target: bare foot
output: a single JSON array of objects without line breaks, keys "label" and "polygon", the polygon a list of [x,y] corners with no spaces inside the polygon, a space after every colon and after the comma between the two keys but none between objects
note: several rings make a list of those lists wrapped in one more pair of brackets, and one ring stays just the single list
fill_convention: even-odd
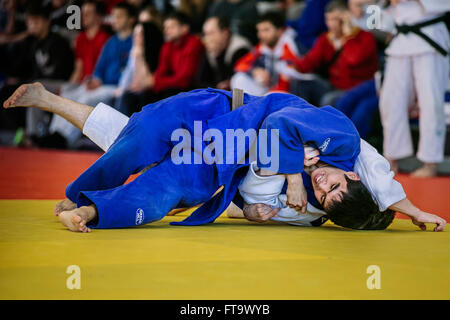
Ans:
[{"label": "bare foot", "polygon": [[75,203],[70,200],[66,198],[66,199],[63,200],[59,202],[55,205],[54,212],[57,217],[62,211],[69,211],[74,209],[77,207]]},{"label": "bare foot", "polygon": [[39,107],[43,104],[41,102],[46,91],[42,84],[38,82],[34,82],[36,83],[22,85],[17,89],[15,91],[3,104],[3,108],[22,107]]},{"label": "bare foot", "polygon": [[81,232],[85,233],[87,232],[91,232],[91,229],[86,226],[87,223],[95,218],[97,215],[96,209],[94,205],[84,206],[68,211],[62,211],[59,215],[60,222],[70,230],[76,232]]},{"label": "bare foot", "polygon": [[437,164],[435,163],[425,163],[422,167],[416,170],[412,173],[411,174],[412,177],[424,178],[429,177],[433,177],[437,176]]},{"label": "bare foot", "polygon": [[399,169],[398,166],[398,160],[389,160],[388,158],[388,161],[390,165],[390,170],[394,172],[395,176],[397,174]]},{"label": "bare foot", "polygon": [[245,217],[242,210],[236,205],[234,203],[230,203],[229,207],[226,209],[227,215],[230,218],[245,218]]}]

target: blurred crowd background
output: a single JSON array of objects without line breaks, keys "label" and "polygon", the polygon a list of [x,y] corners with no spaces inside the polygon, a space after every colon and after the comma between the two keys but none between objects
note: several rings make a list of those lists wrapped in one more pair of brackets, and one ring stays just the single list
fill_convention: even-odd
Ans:
[{"label": "blurred crowd background", "polygon": [[[445,144],[450,122],[449,49],[448,19],[449,1],[423,0],[347,0],[278,0],[272,1],[233,0],[0,0],[0,99],[2,103],[22,83],[41,81],[50,92],[93,106],[103,101],[127,115],[137,112],[145,105],[175,94],[197,88],[212,87],[222,89],[240,88],[249,94],[262,95],[272,92],[290,92],[317,106],[331,105],[345,113],[354,123],[360,134],[388,158],[396,171],[397,160],[414,155],[428,167],[422,174],[435,175],[437,164],[444,161],[444,155],[450,155],[449,138]],[[94,145],[69,123],[60,117],[32,108],[0,111],[0,144],[17,146],[70,149],[97,149]],[[429,38],[430,42],[413,30],[415,26]],[[432,21],[424,26],[418,24]]]}]

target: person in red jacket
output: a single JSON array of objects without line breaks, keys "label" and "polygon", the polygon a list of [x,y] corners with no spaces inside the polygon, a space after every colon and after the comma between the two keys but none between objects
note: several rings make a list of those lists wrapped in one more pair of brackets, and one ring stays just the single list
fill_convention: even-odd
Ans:
[{"label": "person in red jacket", "polygon": [[319,37],[311,50],[302,57],[293,60],[294,68],[303,73],[315,73],[320,75],[321,77],[311,81],[307,80],[296,81],[291,88],[291,91],[313,103],[320,105],[330,104],[334,101],[345,91],[373,77],[378,68],[378,56],[375,38],[372,34],[352,25],[351,20],[346,4],[337,0],[331,2],[327,5],[325,14],[328,31]]},{"label": "person in red jacket", "polygon": [[75,83],[80,83],[93,74],[94,69],[103,47],[110,35],[101,28],[106,10],[104,3],[91,0],[86,0],[82,6],[82,22],[84,30],[76,37],[74,46],[75,58],[75,67],[70,79],[70,82]]},{"label": "person in red jacket", "polygon": [[145,80],[145,85],[141,87],[139,92],[131,91],[127,91],[122,95],[121,100],[122,107],[132,109],[138,106],[142,106],[162,99],[183,91],[187,91],[194,88],[198,69],[204,56],[205,50],[201,40],[196,36],[190,33],[189,18],[180,12],[173,12],[166,17],[163,24],[163,30],[165,41],[160,52],[158,66],[155,72],[147,76]]},{"label": "person in red jacket", "polygon": [[261,96],[269,92],[289,92],[290,86],[291,76],[285,72],[287,63],[298,58],[298,52],[294,38],[295,32],[291,29],[286,27],[285,19],[281,13],[268,11],[260,17],[256,26],[259,43],[252,51],[248,53],[236,62],[235,67],[235,73],[231,80],[231,87],[243,89],[246,93]]}]

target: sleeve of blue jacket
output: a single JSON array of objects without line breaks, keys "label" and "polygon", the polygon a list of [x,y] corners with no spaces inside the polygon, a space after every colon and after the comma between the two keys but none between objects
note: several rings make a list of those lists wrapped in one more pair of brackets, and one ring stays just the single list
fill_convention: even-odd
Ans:
[{"label": "sleeve of blue jacket", "polygon": [[[271,161],[278,161],[278,173],[289,174],[299,173],[303,172],[304,152],[304,144],[309,145],[319,150],[322,161],[347,171],[352,170],[360,150],[360,138],[356,129],[349,119],[339,111],[331,107],[313,108],[303,108],[285,107],[265,118],[261,128],[266,130],[268,139],[261,139],[261,133],[258,137],[259,148],[266,143],[270,151]],[[273,163],[263,163],[259,154],[258,159],[258,168],[273,168]]]}]

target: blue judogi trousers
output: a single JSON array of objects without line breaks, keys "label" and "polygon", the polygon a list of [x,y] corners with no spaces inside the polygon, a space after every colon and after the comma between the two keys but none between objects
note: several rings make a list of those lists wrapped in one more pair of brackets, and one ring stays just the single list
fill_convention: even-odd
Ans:
[{"label": "blue judogi trousers", "polygon": [[[219,187],[216,166],[205,164],[174,164],[170,157],[170,151],[173,146],[170,135],[175,129],[184,128],[191,132],[194,121],[202,121],[229,112],[229,96],[210,90],[201,90],[180,95],[144,107],[141,112],[133,114],[128,123],[105,154],[101,157],[78,178],[66,187],[66,197],[76,203],[77,207],[95,204],[98,214],[98,221],[87,224],[90,228],[117,228],[134,226],[160,220],[171,210],[178,207],[192,207],[208,200]],[[130,175],[137,173],[153,163],[157,163],[130,183],[123,185]]]},{"label": "blue judogi trousers", "polygon": [[[201,203],[208,201],[219,187],[215,165],[199,164],[185,164],[175,165],[169,157],[156,166],[146,171],[129,183],[110,189],[94,191],[80,191],[77,202],[77,206],[88,205],[94,202],[98,213],[98,220],[87,225],[91,228],[115,228],[130,227],[153,222],[162,219],[171,209],[192,207]],[[108,166],[107,162],[102,162],[103,166]],[[114,166],[104,168],[114,170]]]}]

